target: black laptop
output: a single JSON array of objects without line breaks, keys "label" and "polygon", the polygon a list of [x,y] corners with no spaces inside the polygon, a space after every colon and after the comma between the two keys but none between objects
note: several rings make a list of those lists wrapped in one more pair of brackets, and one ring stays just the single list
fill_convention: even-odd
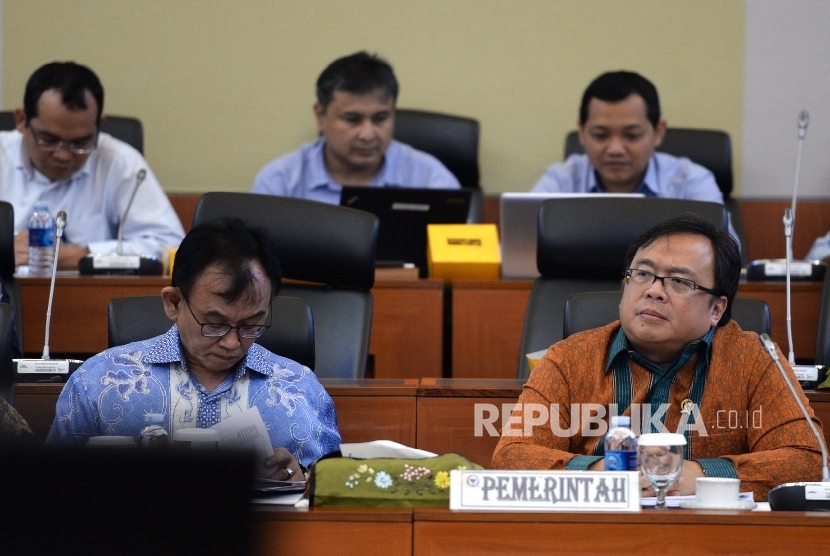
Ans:
[{"label": "black laptop", "polygon": [[340,205],[375,213],[379,219],[379,232],[376,256],[376,266],[401,266],[407,263],[413,263],[419,268],[420,277],[427,277],[427,224],[452,224],[467,223],[470,215],[471,191],[466,189],[436,189],[396,187],[343,186]]}]

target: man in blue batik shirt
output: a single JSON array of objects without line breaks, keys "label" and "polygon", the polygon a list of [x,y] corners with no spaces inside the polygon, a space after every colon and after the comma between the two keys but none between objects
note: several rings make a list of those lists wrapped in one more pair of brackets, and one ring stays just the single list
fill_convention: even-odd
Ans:
[{"label": "man in blue batik shirt", "polygon": [[253,343],[279,315],[270,315],[271,300],[279,291],[281,276],[279,262],[265,234],[250,229],[239,219],[221,219],[194,227],[181,244],[177,252],[171,286],[163,288],[161,294],[167,316],[175,323],[167,333],[154,338],[110,349],[88,360],[70,377],[57,402],[56,416],[46,443],[84,443],[92,435],[138,435],[147,413],[163,413],[165,425],[171,433],[180,428],[208,427],[254,406],[263,416],[275,453],[265,461],[266,467],[275,469],[272,478],[283,480],[303,479],[303,470],[318,458],[339,448],[340,440],[334,404],[310,369]]},{"label": "man in blue batik shirt", "polygon": [[[678,157],[655,151],[663,141],[667,126],[666,121],[662,119],[657,89],[650,81],[637,73],[626,71],[615,71],[599,75],[585,90],[581,101],[578,124],[578,136],[586,154],[573,154],[564,162],[550,166],[533,188],[531,192],[603,193],[641,193],[649,197],[673,198],[722,203],[723,197],[711,171],[684,157]],[[729,229],[731,236],[739,239],[730,222]]]},{"label": "man in blue batik shirt", "polygon": [[257,175],[252,192],[257,193],[302,198],[339,205],[343,185],[378,187],[392,186],[422,188],[455,189],[461,187],[454,175],[433,156],[392,139],[398,86],[392,67],[385,61],[363,51],[334,60],[319,76],[316,87],[317,100],[314,111],[321,138],[269,163]]}]

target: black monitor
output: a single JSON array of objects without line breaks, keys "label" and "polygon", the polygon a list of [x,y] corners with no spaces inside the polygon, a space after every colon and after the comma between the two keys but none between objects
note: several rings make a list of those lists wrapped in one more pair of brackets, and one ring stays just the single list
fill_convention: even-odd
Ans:
[{"label": "black monitor", "polygon": [[466,189],[434,189],[399,187],[343,186],[340,205],[370,212],[379,217],[379,230],[376,256],[377,266],[401,266],[405,263],[414,263],[419,269],[420,276],[427,277],[427,224],[456,224],[468,222],[471,200],[471,191]]}]

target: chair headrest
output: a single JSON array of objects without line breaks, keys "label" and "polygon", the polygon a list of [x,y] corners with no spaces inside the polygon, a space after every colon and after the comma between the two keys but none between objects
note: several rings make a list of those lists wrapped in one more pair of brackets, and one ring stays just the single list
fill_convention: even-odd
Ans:
[{"label": "chair headrest", "polygon": [[14,275],[15,267],[14,236],[14,213],[13,206],[9,203],[4,201],[0,201],[0,276],[4,279],[10,278]]},{"label": "chair headrest", "polygon": [[655,225],[682,213],[691,212],[723,229],[727,230],[727,219],[725,207],[717,203],[676,199],[654,198],[630,198],[590,197],[552,199],[544,202],[540,208],[537,253],[537,268],[544,277],[590,279],[622,279],[627,249],[640,235]]},{"label": "chair headrest", "polygon": [[342,287],[370,288],[374,285],[375,257],[378,229],[378,217],[367,212],[308,200],[248,193],[211,192],[203,195],[196,207],[193,220],[193,226],[222,217],[239,217],[250,226],[264,230],[275,245],[284,278],[316,282]]}]

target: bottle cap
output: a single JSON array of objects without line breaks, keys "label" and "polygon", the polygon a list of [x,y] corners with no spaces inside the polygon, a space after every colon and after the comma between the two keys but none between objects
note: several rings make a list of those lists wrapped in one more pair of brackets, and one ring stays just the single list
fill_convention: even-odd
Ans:
[{"label": "bottle cap", "polygon": [[147,424],[162,424],[165,416],[161,413],[149,413],[144,415],[144,422]]},{"label": "bottle cap", "polygon": [[610,424],[611,428],[616,428],[621,427],[630,428],[630,416],[612,416],[610,420]]}]

